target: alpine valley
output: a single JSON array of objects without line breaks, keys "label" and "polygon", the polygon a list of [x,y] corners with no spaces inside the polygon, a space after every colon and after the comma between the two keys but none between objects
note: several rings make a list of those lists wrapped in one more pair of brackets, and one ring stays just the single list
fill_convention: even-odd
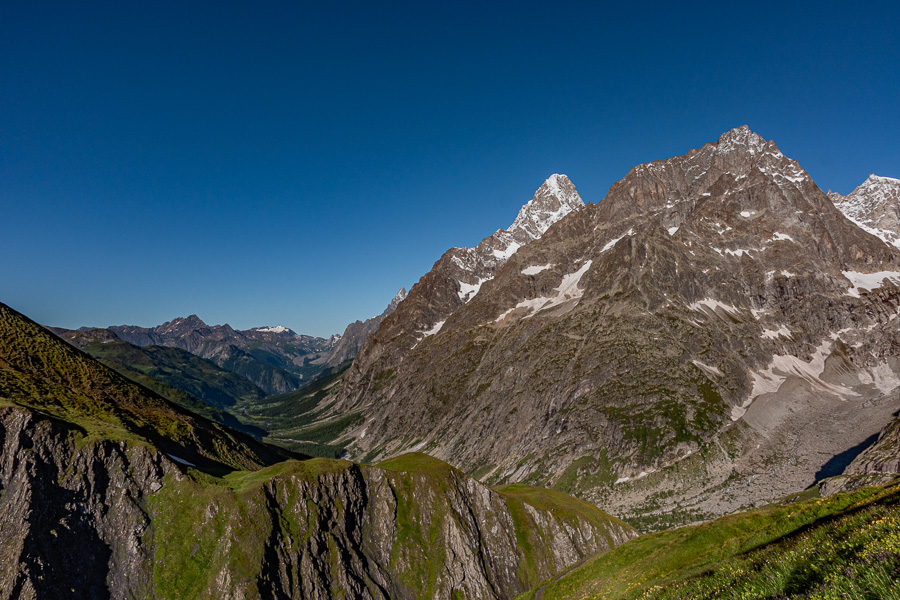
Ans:
[{"label": "alpine valley", "polygon": [[550,175],[511,223],[470,248],[452,248],[407,292],[402,288],[380,316],[350,324],[342,335],[317,339],[277,325],[241,331],[189,316],[151,328],[49,329],[0,304],[0,598],[900,598],[900,270],[900,180],[872,175],[848,196],[823,192],[801,166],[744,125],[687,154],[635,166],[598,203],[586,203],[566,175]]}]

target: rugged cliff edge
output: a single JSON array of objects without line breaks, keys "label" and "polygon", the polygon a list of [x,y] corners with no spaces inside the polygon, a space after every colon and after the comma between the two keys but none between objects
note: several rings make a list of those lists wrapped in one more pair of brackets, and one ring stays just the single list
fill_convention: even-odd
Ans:
[{"label": "rugged cliff edge", "polygon": [[149,445],[89,437],[77,428],[9,405],[0,410],[0,578],[0,598],[281,598],[510,598],[598,551],[607,550],[635,536],[634,530],[589,505],[558,493],[522,486],[493,490],[439,461],[420,455],[406,455],[379,467],[332,460],[286,461],[256,472],[237,471],[220,479],[189,468]]},{"label": "rugged cliff edge", "polygon": [[404,455],[375,467],[336,460],[283,460],[289,455],[186,412],[101,365],[4,305],[0,307],[0,598],[433,598],[438,597],[509,598],[591,555],[634,537],[634,530],[592,506],[560,493],[523,486],[492,489],[441,462],[420,454]]}]

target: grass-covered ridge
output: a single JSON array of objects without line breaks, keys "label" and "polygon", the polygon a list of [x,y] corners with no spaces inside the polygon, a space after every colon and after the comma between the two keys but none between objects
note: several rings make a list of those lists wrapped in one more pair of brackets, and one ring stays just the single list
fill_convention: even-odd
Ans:
[{"label": "grass-covered ridge", "polygon": [[[382,586],[389,596],[422,598],[449,597],[447,591],[469,589],[462,597],[476,597],[463,581],[484,578],[485,589],[504,590],[523,589],[564,568],[574,546],[566,531],[590,537],[593,529],[598,549],[611,546],[634,534],[632,530],[596,508],[560,493],[515,485],[492,494],[474,479],[437,459],[414,452],[374,466],[322,458],[284,462],[253,472],[235,472],[219,478],[190,470],[187,477],[170,477],[152,500],[155,589],[162,598],[215,598],[223,573],[228,573],[228,581],[251,597],[267,597],[288,579],[306,595],[313,580],[329,588],[334,597],[359,597],[343,589],[342,577],[377,597]],[[379,578],[378,572],[389,573],[390,586]],[[515,531],[505,530],[504,523],[513,523]]]},{"label": "grass-covered ridge", "polygon": [[159,346],[139,347],[123,341],[93,342],[81,347],[85,352],[111,367],[148,377],[185,392],[216,408],[227,408],[241,401],[258,401],[266,395],[263,391],[245,378],[221,368],[211,361],[192,354],[179,348]]},{"label": "grass-covered ridge", "polygon": [[543,600],[562,599],[714,599],[883,599],[900,598],[900,483],[883,488],[866,488],[854,492],[790,503],[725,517],[712,522],[643,536],[582,564],[560,578],[530,592],[522,598],[533,598],[539,590]]},{"label": "grass-covered ridge", "polygon": [[64,342],[48,331],[5,305],[0,304],[0,401],[67,422],[81,429],[89,437],[145,442],[190,462],[213,469],[253,469],[288,458],[289,453],[259,443],[251,438],[194,414],[170,402],[154,392],[131,381]]}]

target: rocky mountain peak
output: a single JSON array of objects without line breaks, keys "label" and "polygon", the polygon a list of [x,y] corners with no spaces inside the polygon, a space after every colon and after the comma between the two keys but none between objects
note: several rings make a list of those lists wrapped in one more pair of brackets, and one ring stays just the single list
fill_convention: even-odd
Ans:
[{"label": "rocky mountain peak", "polygon": [[830,192],[828,196],[845,216],[868,232],[895,246],[900,247],[900,180],[871,174],[866,180],[846,196]]},{"label": "rocky mountain peak", "polygon": [[514,234],[521,232],[526,234],[531,239],[537,239],[553,224],[561,219],[566,215],[584,205],[583,201],[572,183],[566,175],[554,174],[547,179],[535,193],[532,199],[521,208],[516,219],[507,231]]},{"label": "rocky mountain peak", "polygon": [[208,327],[206,323],[195,314],[192,314],[185,318],[179,317],[176,318],[159,326],[158,329],[168,332],[181,331],[187,331],[193,329]]},{"label": "rocky mountain peak", "polygon": [[[794,160],[784,156],[772,141],[768,141],[745,126],[723,133],[717,140],[685,154],[636,166],[621,180],[613,185],[603,203],[605,223],[625,223],[632,218],[658,214],[665,230],[677,228],[688,214],[701,204],[726,202],[721,208],[736,214],[792,213],[821,210],[820,202],[809,203],[808,199],[822,200],[821,195],[814,193],[818,188],[804,169]],[[764,188],[770,192],[759,193]]]},{"label": "rocky mountain peak", "polygon": [[748,152],[751,154],[757,154],[763,152],[767,145],[771,143],[758,134],[754,132],[746,125],[732,129],[720,135],[716,143],[717,150],[721,153],[726,153],[734,151]]},{"label": "rocky mountain peak", "polygon": [[396,308],[399,303],[407,297],[407,291],[405,288],[401,288],[390,302],[388,307],[385,312],[393,312]]}]

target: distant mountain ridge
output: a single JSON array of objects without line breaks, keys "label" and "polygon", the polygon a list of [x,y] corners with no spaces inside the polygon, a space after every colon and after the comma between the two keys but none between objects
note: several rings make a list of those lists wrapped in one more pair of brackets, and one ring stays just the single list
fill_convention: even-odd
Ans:
[{"label": "distant mountain ridge", "polygon": [[290,392],[297,389],[323,369],[321,363],[327,356],[336,342],[335,336],[324,338],[298,334],[283,326],[237,330],[228,325],[207,325],[196,314],[183,318],[177,318],[152,328],[125,325],[108,327],[118,338],[139,346],[153,345],[175,347],[212,361],[224,369],[240,374],[270,394]]},{"label": "distant mountain ridge", "polygon": [[266,396],[264,392],[244,377],[221,368],[213,362],[176,347],[152,345],[138,346],[120,339],[111,331],[106,329],[70,330],[50,327],[49,330],[96,359],[118,370],[126,369],[131,373],[142,375],[179,389],[216,408],[229,408],[240,400],[249,401],[259,400]]}]

